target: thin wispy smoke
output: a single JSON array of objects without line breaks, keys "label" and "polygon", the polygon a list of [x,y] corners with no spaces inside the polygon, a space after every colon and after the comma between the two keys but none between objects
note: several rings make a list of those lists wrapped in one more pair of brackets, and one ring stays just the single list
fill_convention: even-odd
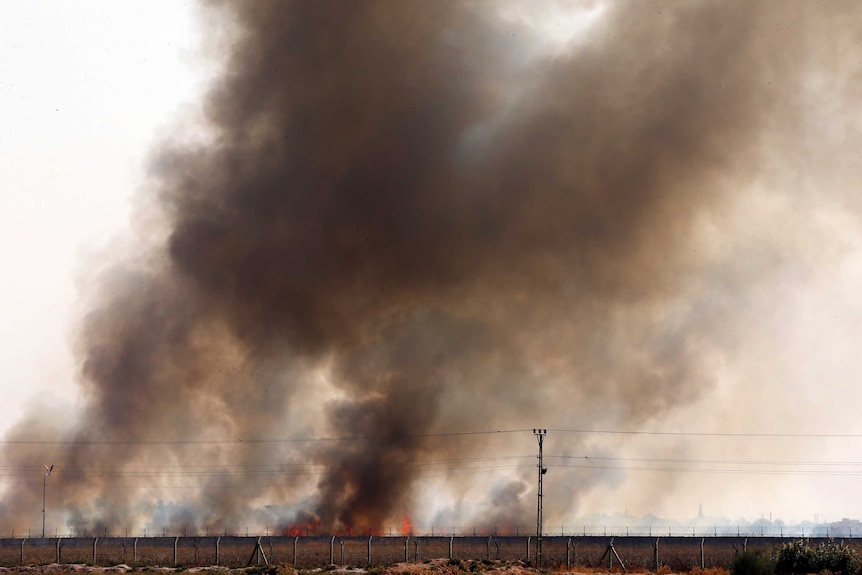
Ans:
[{"label": "thin wispy smoke", "polygon": [[[544,427],[639,426],[687,405],[715,386],[718,367],[738,350],[751,288],[768,279],[786,255],[770,247],[732,254],[715,241],[752,185],[775,159],[801,78],[800,56],[819,39],[816,14],[792,14],[800,5],[712,2],[611,4],[568,50],[536,56],[528,27],[495,17],[492,3],[422,2],[217,2],[207,7],[211,26],[226,26],[223,72],[205,98],[208,141],[193,145],[180,133],[154,151],[148,195],[168,236],[102,272],[76,342],[84,404],[75,428],[47,434],[79,443],[63,446],[5,445],[2,458],[6,465],[57,465],[55,504],[72,527],[111,530],[163,523],[200,529],[252,523],[274,525],[314,524],[325,530],[375,531],[423,512],[425,520],[529,526],[534,507],[533,468],[476,474],[457,474],[457,458],[535,451],[533,436],[432,436],[450,431]],[[545,494],[558,502],[545,513],[551,522],[577,510],[579,494],[593,483],[621,480],[611,471],[574,484],[548,483]],[[6,489],[3,522],[29,522],[41,496],[40,483]],[[194,441],[317,436],[371,439],[304,443],[184,443]],[[6,438],[34,438],[36,416],[27,416]],[[575,436],[556,450],[569,454],[589,444]],[[213,465],[235,466],[236,473],[206,474]],[[442,461],[432,482],[422,465]]]}]

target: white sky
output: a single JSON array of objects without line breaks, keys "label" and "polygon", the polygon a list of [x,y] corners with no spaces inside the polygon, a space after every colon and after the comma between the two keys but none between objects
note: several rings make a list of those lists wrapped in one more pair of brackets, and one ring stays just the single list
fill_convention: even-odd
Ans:
[{"label": "white sky", "polygon": [[[76,279],[87,271],[85,262],[129,229],[130,201],[142,182],[147,154],[159,133],[198,99],[205,83],[206,66],[200,53],[194,3],[188,0],[88,0],[84,2],[23,0],[5,4],[0,19],[0,263],[0,433],[17,422],[24,403],[53,396],[74,400],[75,365],[68,347],[77,298]],[[845,217],[839,205],[813,212],[812,234],[837,231],[836,249],[847,251],[830,265],[804,277],[787,277],[785,284],[761,297],[775,300],[774,315],[763,320],[749,349],[737,365],[728,366],[727,386],[716,390],[691,409],[671,415],[665,423],[669,429],[691,429],[693,415],[712,414],[696,421],[705,429],[726,429],[726,424],[754,424],[735,413],[740,391],[739,381],[761,373],[767,379],[785,378],[788,394],[776,396],[777,387],[767,387],[752,399],[762,402],[763,413],[775,413],[748,430],[764,432],[797,427],[802,432],[862,433],[859,425],[847,427],[843,423],[859,420],[856,361],[861,355],[862,306],[857,303],[862,270],[862,241],[856,217]],[[800,479],[776,489],[776,477],[752,480],[752,492],[736,493],[733,510],[709,505],[720,500],[713,491],[697,491],[698,474],[690,474],[678,483],[692,513],[702,501],[708,514],[736,517],[742,508],[750,519],[772,511],[790,520],[812,519],[814,514],[836,520],[842,512],[862,514],[862,507],[846,505],[856,491],[853,478]],[[662,501],[638,501],[636,475],[632,475],[622,496],[614,489],[592,493],[597,510],[611,502],[608,512],[663,513]],[[862,461],[857,441],[851,445],[837,442],[800,451],[799,459]],[[777,352],[797,354],[776,377],[773,363],[755,364],[759,347],[765,358]],[[569,38],[565,22],[551,18],[536,29],[545,30],[553,43]],[[510,3],[508,18],[522,18],[518,3]],[[824,416],[806,418],[809,406]],[[726,457],[741,457],[742,449],[727,453]],[[577,30],[579,23],[572,19],[570,30]],[[815,380],[832,384],[811,386]],[[802,362],[805,355],[818,361]]]},{"label": "white sky", "polygon": [[192,101],[203,86],[193,3],[187,0],[88,0],[84,2],[31,0],[5,3],[0,21],[0,260],[3,272],[0,282],[0,431],[16,421],[23,401],[48,394],[74,398],[74,367],[68,343],[77,293],[75,279],[83,271],[86,254],[101,250],[128,227],[130,198],[142,181],[146,156],[160,126],[168,125],[183,103]]}]

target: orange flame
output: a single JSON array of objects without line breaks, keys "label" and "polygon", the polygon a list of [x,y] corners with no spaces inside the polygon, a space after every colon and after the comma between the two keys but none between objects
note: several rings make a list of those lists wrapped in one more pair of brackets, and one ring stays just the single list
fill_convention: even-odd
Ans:
[{"label": "orange flame", "polygon": [[315,535],[320,525],[320,521],[314,521],[304,524],[292,524],[284,528],[284,534],[295,537]]},{"label": "orange flame", "polygon": [[400,535],[411,535],[413,532],[413,525],[409,517],[405,515],[402,518],[402,523],[400,531]]}]

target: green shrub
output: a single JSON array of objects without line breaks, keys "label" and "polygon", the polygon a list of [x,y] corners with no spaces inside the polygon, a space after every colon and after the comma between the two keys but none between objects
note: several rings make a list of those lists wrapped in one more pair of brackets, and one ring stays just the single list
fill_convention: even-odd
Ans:
[{"label": "green shrub", "polygon": [[772,575],[774,571],[772,560],[760,551],[746,551],[736,556],[731,567],[731,575]]},{"label": "green shrub", "polygon": [[802,575],[821,572],[838,573],[845,575],[856,575],[860,569],[860,561],[854,549],[846,546],[833,543],[824,543],[813,549],[803,541],[799,540],[781,546],[773,555],[773,560],[776,572],[782,575]]},{"label": "green shrub", "polygon": [[845,575],[856,575],[860,567],[860,562],[854,549],[846,546],[833,543],[824,543],[817,547],[813,552],[813,565],[816,571],[828,571],[834,573],[841,573]]},{"label": "green shrub", "polygon": [[814,551],[802,540],[798,540],[793,542],[782,545],[773,555],[773,560],[775,564],[775,572],[781,574],[806,574],[816,572],[815,565]]}]

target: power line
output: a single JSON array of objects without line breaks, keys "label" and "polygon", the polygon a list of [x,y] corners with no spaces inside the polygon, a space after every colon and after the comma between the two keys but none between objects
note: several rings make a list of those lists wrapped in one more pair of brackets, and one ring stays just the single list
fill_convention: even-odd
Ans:
[{"label": "power line", "polygon": [[589,470],[643,471],[659,472],[688,473],[730,474],[741,475],[785,475],[808,476],[862,476],[862,470],[856,471],[848,470],[844,471],[838,470],[779,470],[757,469],[731,469],[709,468],[683,468],[661,467],[634,467],[598,465],[548,465],[555,468],[567,468]]},{"label": "power line", "polygon": [[[305,484],[326,472],[320,465],[306,466],[297,465],[287,469],[261,469],[257,466],[242,467],[167,466],[168,471],[127,470],[122,468],[104,469],[98,472],[56,469],[59,483],[58,488],[63,489],[63,479],[98,477],[103,487],[124,488],[178,489],[212,489],[236,487],[236,482],[266,486]],[[766,465],[761,461],[725,460],[679,460],[636,458],[618,458],[586,457],[583,464],[546,464],[549,468],[588,471],[695,473],[734,475],[764,475],[856,477],[862,475],[862,469],[811,468],[801,469],[777,469],[724,467],[720,465]],[[534,468],[533,464],[525,463],[521,464],[513,461],[529,456],[504,456],[496,458],[481,458],[417,462],[406,467],[416,472],[412,479],[419,480],[462,475],[484,474]],[[10,469],[7,465],[5,473],[0,473],[0,480],[9,484],[31,483],[37,470],[33,468]],[[678,463],[684,466],[607,465],[613,461],[645,463]],[[826,463],[831,466],[843,464],[838,462],[796,462],[782,461],[783,466],[806,464],[817,465]],[[714,467],[684,467],[692,463],[700,465],[708,462]],[[147,484],[129,483],[133,479],[146,480]],[[577,460],[574,456],[548,456],[550,457]]]},{"label": "power line", "polygon": [[[328,467],[318,463],[283,464],[175,465],[113,466],[61,467],[56,469],[55,476],[71,478],[88,477],[113,478],[127,478],[132,477],[169,479],[173,478],[242,477],[288,477],[306,475],[322,475]],[[418,471],[420,476],[444,475],[460,472],[477,472],[525,467],[530,465],[515,463],[519,460],[533,457],[528,455],[422,460],[404,462],[403,469],[410,471]],[[14,477],[31,478],[38,468],[34,466],[6,466],[0,466],[0,478],[10,478]]]},{"label": "power line", "polygon": [[505,430],[490,430],[438,433],[346,436],[334,437],[263,438],[242,439],[226,440],[128,440],[29,440],[25,439],[5,440],[0,440],[0,445],[47,445],[70,446],[98,446],[107,445],[111,446],[144,445],[237,445],[304,443],[353,441],[363,441],[388,440],[408,438],[440,438],[466,436],[520,433],[530,431],[526,429],[507,429]]},{"label": "power line", "polygon": [[[67,477],[100,477],[123,476],[151,477],[240,476],[268,475],[283,476],[322,473],[327,467],[325,463],[311,462],[267,464],[199,464],[88,466],[57,467],[55,475]],[[765,467],[847,467],[846,472],[857,473],[851,468],[862,467],[862,461],[763,460],[662,458],[596,456],[583,455],[544,455],[544,458],[583,463],[582,465],[548,464],[555,467],[581,468],[585,469],[674,470],[679,468],[671,467],[635,467],[623,465],[611,466],[606,463],[675,464],[698,466],[709,465],[726,466],[731,465]],[[518,460],[533,459],[534,455],[512,455],[459,458],[405,460],[401,464],[406,470],[453,472],[451,471],[526,468],[530,465],[513,463]],[[0,465],[0,477],[30,477],[41,473],[41,465]],[[686,468],[692,472],[699,468]]]},{"label": "power line", "polygon": [[711,437],[763,438],[862,438],[862,434],[823,434],[801,433],[756,433],[734,432],[706,432],[664,431],[622,430],[596,429],[549,429],[548,431],[559,433],[589,434],[634,435],[657,436]]},{"label": "power line", "polygon": [[731,459],[696,459],[674,458],[629,458],[623,457],[559,455],[545,455],[546,458],[577,460],[600,461],[643,462],[666,463],[716,464],[764,465],[777,465],[789,466],[793,465],[806,466],[862,466],[862,461],[816,461],[794,460],[753,460]]},{"label": "power line", "polygon": [[[485,435],[525,433],[533,431],[529,429],[496,429],[458,432],[379,435],[336,436],[328,437],[257,438],[209,440],[203,439],[186,440],[182,439],[142,440],[40,440],[14,439],[0,440],[0,445],[108,446],[145,445],[244,445],[361,441],[381,441],[409,438],[440,438]],[[549,432],[591,435],[631,435],[685,437],[763,438],[792,438],[823,439],[836,438],[855,439],[862,438],[862,434],[816,433],[763,433],[727,432],[658,431],[599,429],[548,429]]]}]

